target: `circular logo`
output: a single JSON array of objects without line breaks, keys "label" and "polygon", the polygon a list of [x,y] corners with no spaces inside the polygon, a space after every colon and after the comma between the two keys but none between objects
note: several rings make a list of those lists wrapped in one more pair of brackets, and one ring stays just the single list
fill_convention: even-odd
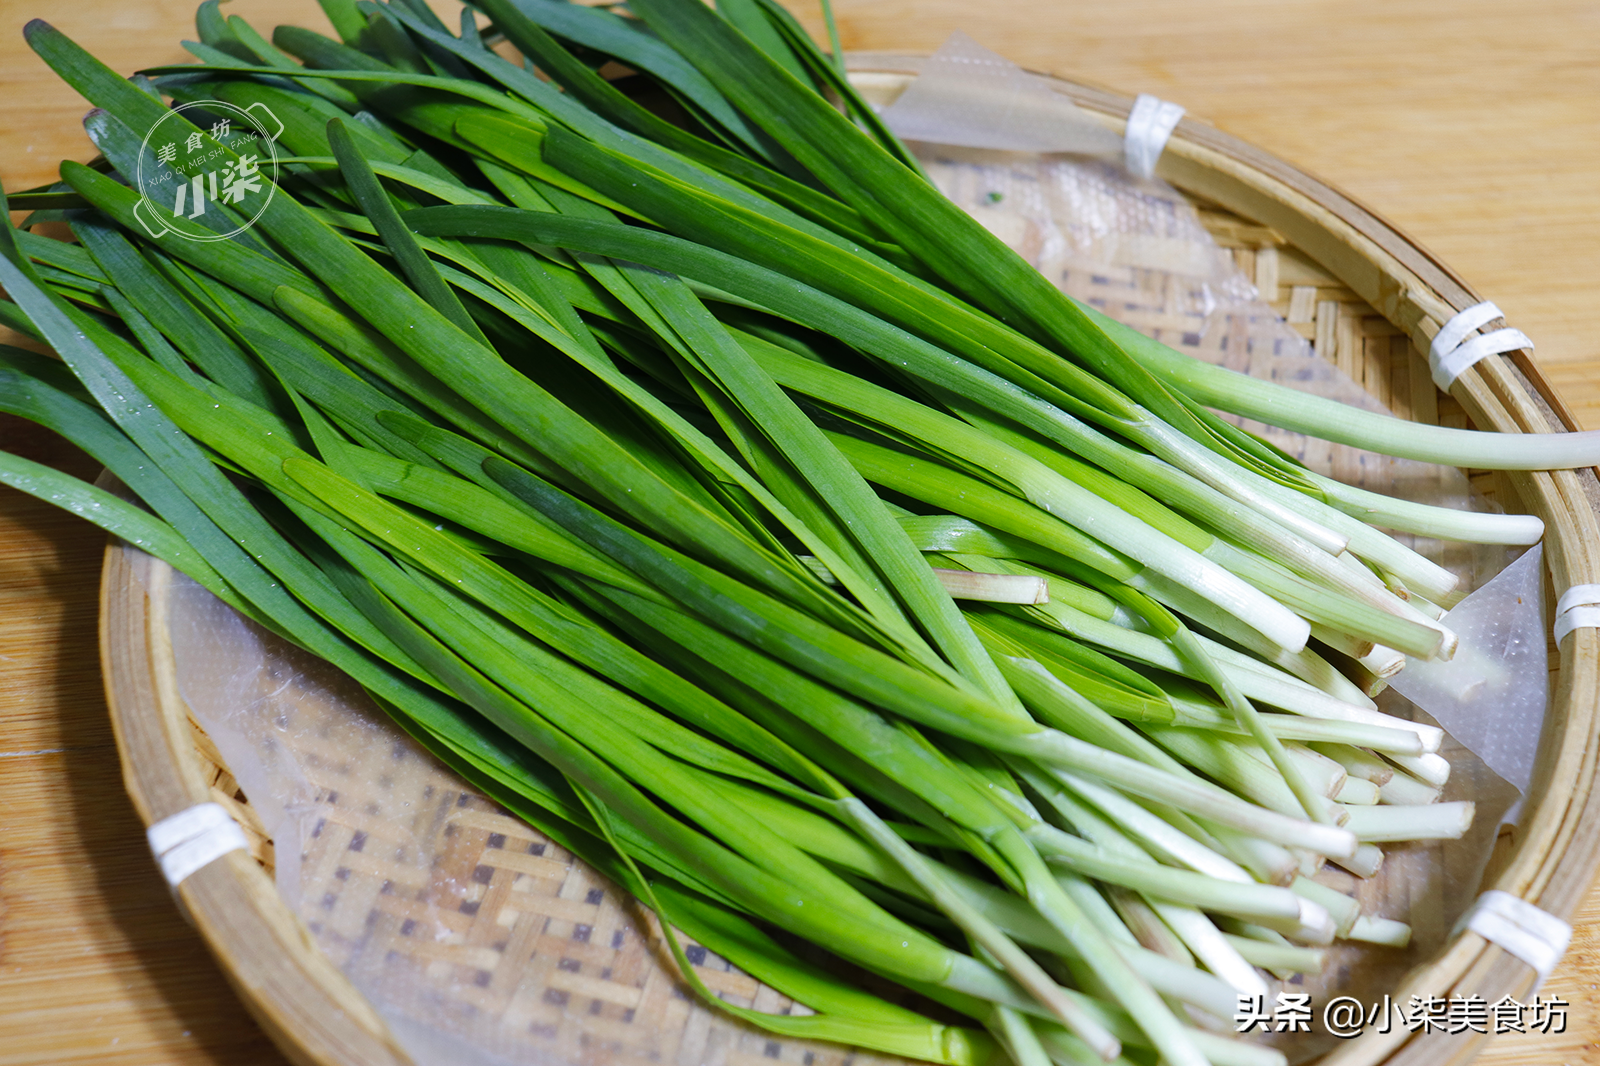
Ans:
[{"label": "circular logo", "polygon": [[275,192],[278,175],[276,140],[284,127],[262,103],[243,108],[222,101],[206,100],[176,105],[146,133],[140,149],[135,178],[141,197],[134,214],[154,239],[170,233],[196,241],[227,240],[251,226],[265,210]]}]

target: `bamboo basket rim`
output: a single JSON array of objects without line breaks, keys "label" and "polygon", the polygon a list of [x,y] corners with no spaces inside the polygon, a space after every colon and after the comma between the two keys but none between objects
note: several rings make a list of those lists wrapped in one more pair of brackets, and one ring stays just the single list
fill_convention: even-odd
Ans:
[{"label": "bamboo basket rim", "polygon": [[[1175,129],[1157,167],[1157,176],[1275,231],[1360,296],[1424,350],[1445,320],[1481,300],[1461,276],[1379,214],[1311,175],[1199,120],[1186,116]],[[246,1006],[289,1059],[304,1066],[405,1066],[411,1062],[372,1007],[321,953],[256,859],[236,850],[193,874],[175,890],[176,901],[198,928]],[[102,572],[100,646],[104,682],[127,791],[145,825],[214,798],[201,771],[190,720],[177,691],[163,597],[134,576],[134,549],[115,541],[108,547]],[[1600,751],[1600,630],[1576,629],[1563,642],[1529,803],[1514,852],[1489,887],[1510,892],[1563,919],[1570,918],[1600,865],[1600,791],[1593,788]],[[1546,561],[1557,589],[1600,581],[1600,485],[1594,470],[1511,474],[1522,500],[1546,522]],[[1579,424],[1527,351],[1485,359],[1460,377],[1454,393],[1476,425],[1509,432],[1577,430]],[[1536,976],[1530,967],[1470,931],[1450,941],[1436,958],[1412,971],[1391,994],[1480,995],[1526,994]],[[1398,1027],[1388,1035],[1370,1031],[1318,1060],[1320,1066],[1458,1066],[1474,1056],[1487,1038],[1475,1033],[1416,1036]],[[1057,91],[1119,133],[1134,100],[1112,91],[1046,75]],[[851,77],[888,86],[916,74],[926,57],[898,53],[848,53]]]}]

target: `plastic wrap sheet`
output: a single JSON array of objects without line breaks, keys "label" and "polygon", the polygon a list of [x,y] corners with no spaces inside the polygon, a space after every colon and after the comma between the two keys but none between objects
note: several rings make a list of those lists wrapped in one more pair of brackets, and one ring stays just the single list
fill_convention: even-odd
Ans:
[{"label": "plastic wrap sheet", "polygon": [[[276,842],[276,883],[317,941],[382,1012],[418,1063],[600,1063],[635,1059],[697,1066],[759,1056],[824,1066],[848,1057],[844,1049],[773,1040],[692,1003],[664,965],[649,923],[614,887],[465,787],[398,730],[345,679],[239,619],[197,587],[181,579],[170,609],[182,694]],[[1193,355],[1371,409],[1379,405],[1282,322],[1207,232],[1184,197],[1158,182],[1134,182],[1116,163],[920,145],[918,150],[938,185],[1067,291]],[[1435,953],[1476,890],[1499,818],[1516,794],[1461,745],[1447,742],[1453,771],[1444,797],[1476,799],[1480,817],[1463,841],[1389,846],[1380,876],[1363,882],[1330,867],[1319,879],[1360,896],[1365,912],[1410,921],[1416,933],[1405,951],[1338,942],[1323,976],[1294,982],[1321,1004],[1338,990],[1373,1002],[1408,969]],[[1249,425],[1316,470],[1375,491],[1459,507],[1476,505],[1459,471],[1392,459]],[[731,1001],[768,1010],[805,1011],[697,948],[707,982]],[[1506,551],[1424,541],[1415,546],[1479,585],[1505,565]],[[1291,1048],[1297,1058],[1325,1049],[1321,1035]],[[1413,713],[1392,690],[1380,701],[1390,713]]]}]

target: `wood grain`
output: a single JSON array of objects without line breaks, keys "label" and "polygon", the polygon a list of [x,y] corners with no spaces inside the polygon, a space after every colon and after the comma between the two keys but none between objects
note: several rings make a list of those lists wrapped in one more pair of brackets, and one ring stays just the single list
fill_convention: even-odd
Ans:
[{"label": "wood grain", "polygon": [[[1150,91],[1334,184],[1405,229],[1501,307],[1538,344],[1537,359],[1583,423],[1600,427],[1600,351],[1592,327],[1600,269],[1600,4],[1330,0],[1126,0],[1100,5],[934,0],[835,0],[847,49],[931,51],[957,27],[1025,66],[1127,91]],[[95,643],[95,607],[102,537],[58,511],[0,491],[0,1066],[37,1062],[274,1063],[283,1061],[244,1014],[155,872],[122,786],[100,690]],[[92,155],[78,123],[85,106],[27,50],[18,31],[26,19],[42,14],[120,71],[183,58],[177,41],[192,36],[192,3],[0,0],[0,182],[14,190],[50,180],[56,160]],[[1567,1034],[1503,1038],[1477,1060],[1495,1066],[1600,1063],[1600,894],[1592,890],[1580,911],[1572,949],[1545,991],[1572,1003]],[[0,446],[86,474],[90,463],[33,428],[0,419]],[[227,8],[266,30],[279,21],[325,26],[312,0],[238,0]]]},{"label": "wood grain", "polygon": [[[0,500],[0,1063],[234,1063],[251,1066],[282,1061],[242,1010],[200,940],[180,916],[144,845],[143,828],[123,792],[120,767],[103,701],[97,652],[98,577],[104,550],[104,536],[57,509],[7,490]],[[0,447],[92,479],[97,467],[86,456],[16,420],[0,420]]]}]

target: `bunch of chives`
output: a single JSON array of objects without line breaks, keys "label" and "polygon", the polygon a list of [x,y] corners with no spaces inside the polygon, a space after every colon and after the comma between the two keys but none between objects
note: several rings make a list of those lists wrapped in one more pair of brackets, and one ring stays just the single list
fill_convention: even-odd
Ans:
[{"label": "bunch of chives", "polygon": [[[1335,937],[1402,945],[1409,931],[1310,879],[1327,859],[1372,877],[1386,841],[1460,836],[1472,805],[1436,802],[1448,773],[1437,729],[1382,715],[1370,698],[1405,655],[1449,658],[1456,638],[1437,620],[1456,595],[1454,576],[1360,520],[1437,536],[1516,544],[1538,539],[1538,520],[1381,503],[1316,477],[1203,408],[1225,390],[1209,375],[1068,300],[940,195],[788,14],[771,1],[632,0],[627,14],[551,0],[482,0],[454,34],[422,3],[322,0],[341,41],[285,26],[268,38],[208,0],[197,12],[199,62],[124,81],[41,21],[27,27],[32,47],[95,106],[85,124],[104,161],[62,165],[62,185],[13,198],[38,212],[0,238],[0,319],[55,348],[57,360],[0,348],[0,408],[54,428],[107,465],[144,506],[2,454],[0,480],[68,507],[186,572],[248,618],[347,671],[410,732],[485,791],[641,896],[667,920],[818,1013],[797,1019],[714,1005],[781,1034],[831,1039],[936,1062],[1274,1064],[1281,1056],[1198,1028],[1190,1014],[1224,1020],[1271,975],[1315,970]],[[146,129],[199,131],[162,101],[270,108],[289,156],[258,224],[225,241],[150,236],[130,187]],[[863,993],[789,951],[786,936],[801,936],[968,1019],[952,1026]],[[242,220],[214,202],[201,217],[221,234]],[[70,224],[71,243],[33,233],[47,219]],[[637,72],[615,84],[595,72],[612,60]],[[500,37],[527,58],[521,67],[490,48]]]}]

